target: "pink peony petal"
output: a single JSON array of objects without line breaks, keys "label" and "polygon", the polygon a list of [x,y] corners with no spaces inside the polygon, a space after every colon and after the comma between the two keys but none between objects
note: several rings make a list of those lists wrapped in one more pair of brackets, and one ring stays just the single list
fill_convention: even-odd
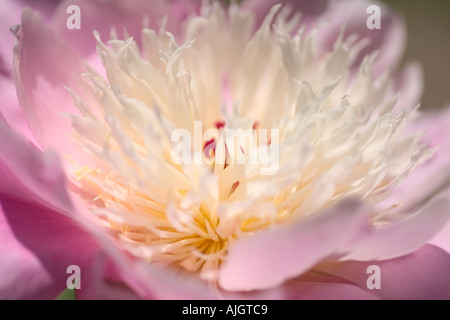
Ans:
[{"label": "pink peony petal", "polygon": [[28,126],[25,115],[19,104],[17,100],[17,96],[15,92],[14,81],[8,77],[0,76],[0,97],[2,98],[0,104],[0,114],[13,129],[16,132],[20,134],[28,140],[36,144],[37,143]]},{"label": "pink peony petal", "polygon": [[239,241],[231,247],[229,255],[219,273],[219,284],[226,290],[244,291],[269,288],[279,285],[290,278],[297,276],[306,271],[325,258],[331,255],[341,253],[355,234],[367,225],[368,213],[362,205],[356,202],[343,202],[327,210],[317,214],[310,219],[288,227],[275,228]]},{"label": "pink peony petal", "polygon": [[0,152],[0,176],[2,182],[0,186],[0,193],[9,194],[19,198],[28,199],[54,209],[70,212],[72,205],[65,186],[65,176],[62,170],[60,160],[54,153],[46,153],[44,154],[30,143],[26,141],[17,134],[0,118],[0,144],[2,147],[2,152]]},{"label": "pink peony petal", "polygon": [[20,243],[12,231],[4,214],[2,207],[0,205],[0,277],[2,280],[0,283],[0,299],[17,299],[37,295],[46,287],[51,283],[51,276],[45,269],[38,258],[27,247]]},{"label": "pink peony petal", "polygon": [[[0,194],[0,200],[4,216],[0,224],[2,228],[10,231],[2,235],[7,242],[2,242],[1,251],[16,247],[20,249],[17,254],[10,252],[1,256],[2,261],[1,266],[7,266],[2,271],[9,270],[12,264],[18,261],[29,262],[29,266],[16,266],[18,272],[24,271],[27,278],[31,280],[33,286],[28,288],[20,286],[13,288],[8,285],[1,290],[0,295],[7,298],[23,298],[54,299],[65,287],[68,276],[67,269],[70,265],[78,265],[81,270],[81,290],[77,293],[80,297],[91,289],[91,280],[90,276],[96,269],[94,264],[99,248],[91,236],[77,226],[72,220],[61,214],[42,207],[6,196]],[[16,240],[11,237],[12,232]],[[17,284],[23,283],[21,279]]]},{"label": "pink peony petal", "polygon": [[[416,194],[419,190],[424,193],[427,194],[437,189],[444,189],[449,200],[450,198],[450,133],[447,126],[450,122],[450,109],[447,108],[442,111],[431,113],[425,113],[424,117],[417,123],[417,129],[422,130],[426,130],[426,135],[425,140],[430,142],[431,146],[437,148],[436,152],[429,161],[414,171],[406,180],[397,197],[403,194]],[[430,242],[450,252],[450,221],[434,239]]]},{"label": "pink peony petal", "polygon": [[361,234],[361,237],[356,239],[349,253],[342,258],[346,260],[361,260],[366,261],[391,259],[411,253],[423,246],[427,242],[443,227],[450,217],[450,207],[447,199],[442,195],[434,198],[416,212],[406,212],[404,217],[399,221],[393,221],[392,224],[374,229],[372,228]]},{"label": "pink peony petal", "polygon": [[[427,245],[419,250],[407,256],[391,260],[372,262],[353,262],[355,261],[343,262],[329,263],[316,267],[316,269],[348,280],[380,298],[385,299],[450,299],[450,254],[441,249],[431,245]],[[370,275],[366,273],[369,265],[376,265],[380,267],[381,290],[376,289],[368,290],[366,282]]]},{"label": "pink peony petal", "polygon": [[26,118],[17,100],[17,95],[14,88],[13,69],[12,63],[13,57],[14,38],[11,34],[10,27],[20,22],[21,11],[25,5],[22,1],[2,0],[0,3],[0,19],[1,23],[0,34],[0,97],[2,97],[0,104],[0,113],[14,130],[22,134],[29,140],[35,142],[34,138],[29,130]]},{"label": "pink peony petal", "polygon": [[[431,148],[436,148],[436,151],[432,158],[412,172],[393,192],[387,199],[380,204],[380,207],[389,207],[394,204],[402,203],[403,206],[412,206],[424,199],[442,190],[446,190],[447,196],[450,199],[449,185],[450,181],[450,135],[448,129],[448,124],[450,121],[450,108],[442,111],[425,113],[423,118],[419,120],[410,130],[417,130],[427,132],[423,140],[429,143]],[[432,242],[450,252],[450,232],[446,231],[450,227],[446,226]]]},{"label": "pink peony petal", "polygon": [[58,38],[49,28],[44,25],[38,13],[25,9],[22,14],[22,24],[13,30],[17,40],[14,52],[14,67],[16,78],[16,88],[20,104],[25,112],[30,129],[41,147],[45,149],[50,146],[56,149],[64,155],[69,155],[73,158],[90,162],[90,158],[67,136],[72,130],[70,119],[63,113],[79,114],[69,93],[64,89],[63,85],[81,90],[84,88],[80,76],[85,70],[82,58],[62,40]]}]

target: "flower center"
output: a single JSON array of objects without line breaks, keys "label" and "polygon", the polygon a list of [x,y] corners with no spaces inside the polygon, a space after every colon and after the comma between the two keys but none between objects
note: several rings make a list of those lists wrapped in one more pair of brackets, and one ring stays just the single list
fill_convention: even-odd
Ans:
[{"label": "flower center", "polygon": [[[202,16],[190,18],[186,27],[185,44],[178,46],[173,35],[163,30],[143,29],[140,48],[131,37],[123,42],[114,37],[107,47],[96,34],[99,55],[106,70],[107,80],[93,70],[85,77],[97,99],[84,101],[74,94],[74,101],[83,116],[72,116],[74,130],[73,137],[96,162],[97,166],[80,163],[72,178],[87,195],[86,204],[115,231],[123,246],[137,256],[162,265],[172,265],[196,272],[204,279],[214,280],[230,246],[237,240],[273,226],[301,221],[343,197],[357,197],[373,206],[387,196],[394,186],[430,154],[421,144],[419,135],[401,136],[400,131],[415,112],[394,113],[395,95],[387,75],[374,80],[371,73],[374,56],[365,57],[358,74],[352,76],[351,67],[363,41],[338,39],[333,50],[322,56],[316,54],[316,32],[305,35],[301,29],[291,37],[295,22],[287,19],[288,13],[275,5],[257,32],[253,33],[253,16],[232,5],[227,12],[217,4],[205,4]],[[190,159],[200,155],[201,163],[186,163],[174,158],[174,149],[179,141],[173,139],[173,132],[181,129],[194,137],[196,121],[201,121],[205,131],[214,127],[220,134],[189,146]],[[267,163],[250,161],[253,155],[271,151],[271,147],[278,147],[276,170],[267,172]],[[387,214],[374,212],[368,220],[374,224],[385,223]],[[271,135],[258,135],[265,130],[277,130],[276,142]],[[236,130],[231,138],[223,133],[228,129]],[[246,161],[239,163],[238,156]]]}]

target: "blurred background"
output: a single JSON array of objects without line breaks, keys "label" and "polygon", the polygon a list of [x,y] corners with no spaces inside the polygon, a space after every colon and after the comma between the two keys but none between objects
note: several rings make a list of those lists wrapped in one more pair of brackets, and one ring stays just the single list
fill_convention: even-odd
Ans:
[{"label": "blurred background", "polygon": [[404,61],[409,61],[414,60],[419,62],[424,69],[425,83],[424,95],[422,101],[422,108],[427,109],[437,109],[450,104],[450,0],[432,0],[428,1],[420,0],[384,0],[382,1],[399,10],[403,15],[406,21],[408,30],[408,41]]}]

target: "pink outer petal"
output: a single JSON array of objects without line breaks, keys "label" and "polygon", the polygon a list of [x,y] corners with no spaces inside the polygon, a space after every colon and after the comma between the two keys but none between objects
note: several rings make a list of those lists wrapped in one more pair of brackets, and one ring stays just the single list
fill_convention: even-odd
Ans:
[{"label": "pink outer petal", "polygon": [[431,188],[434,188],[440,184],[446,182],[442,179],[450,179],[450,174],[444,174],[450,172],[450,144],[450,132],[449,128],[450,118],[450,106],[441,111],[424,113],[422,118],[418,120],[416,124],[413,125],[413,130],[418,130],[425,131],[426,134],[423,140],[429,143],[431,148],[436,148],[436,152],[430,160],[418,169],[410,176],[412,178],[408,181],[407,185],[413,188],[417,188],[421,185],[422,190],[427,191]]},{"label": "pink outer petal", "polygon": [[16,131],[21,133],[31,141],[35,141],[28,127],[25,116],[22,111],[18,102],[14,86],[13,73],[13,64],[12,66],[13,56],[14,38],[11,34],[10,27],[17,24],[20,20],[21,12],[25,4],[20,1],[15,0],[0,0],[0,95],[1,99],[0,104],[0,112],[7,121]]},{"label": "pink outer petal", "polygon": [[[104,270],[115,269],[108,256],[101,252],[93,237],[89,236],[75,221],[66,216],[82,221],[82,217],[73,206],[65,185],[65,180],[60,163],[54,154],[44,154],[15,133],[14,133],[0,117],[0,144],[3,148],[0,154],[0,197],[4,215],[0,216],[0,225],[2,237],[0,243],[0,263],[0,272],[8,272],[14,267],[23,274],[23,278],[12,274],[10,281],[4,281],[0,289],[0,297],[11,298],[54,298],[65,286],[65,270],[70,264],[86,265],[84,275],[88,289],[78,294],[85,298],[103,298],[110,299],[136,297],[132,291],[118,284],[122,280],[110,278],[116,282],[104,282]],[[29,288],[22,287],[21,283],[29,281]],[[11,286],[18,287],[11,291]],[[69,264],[63,268],[62,264]]]},{"label": "pink outer petal", "polygon": [[[100,249],[93,239],[74,222],[66,216],[74,212],[69,195],[66,191],[64,175],[58,158],[53,154],[44,154],[11,130],[0,117],[0,144],[3,148],[0,154],[0,199],[2,211],[0,222],[2,237],[0,248],[1,272],[9,272],[15,266],[16,270],[23,273],[23,279],[16,274],[11,274],[11,280],[3,283],[0,290],[0,296],[7,298],[35,298],[52,299],[65,288],[66,268],[73,263],[81,267],[86,280],[90,279],[91,271],[101,275],[101,271],[94,268],[94,258]],[[93,291],[101,293],[102,275],[94,284],[80,294],[91,296]],[[30,281],[29,288],[20,286],[25,281]]]},{"label": "pink outer petal", "polygon": [[[116,29],[120,38],[124,29],[140,44],[141,31],[145,17],[149,19],[149,26],[158,30],[164,15],[168,15],[168,30],[175,33],[181,30],[181,23],[189,14],[199,11],[201,1],[193,0],[182,1],[180,0],[172,0],[168,1],[162,0],[143,1],[139,0],[130,0],[125,2],[121,0],[66,0],[61,3],[57,9],[51,25],[53,30],[62,38],[66,39],[77,50],[79,50],[86,56],[95,49],[96,42],[93,36],[93,30],[99,31],[103,38],[108,38],[112,27]],[[76,5],[80,7],[81,15],[81,30],[71,30],[66,27],[67,20],[70,15],[65,12],[70,5]]]},{"label": "pink outer petal", "polygon": [[[425,114],[422,120],[417,123],[418,130],[423,129],[427,130],[426,140],[430,142],[431,146],[437,148],[436,152],[431,160],[416,170],[411,177],[408,178],[407,185],[411,194],[417,188],[422,189],[422,192],[428,192],[434,188],[445,188],[446,195],[450,200],[450,131],[448,127],[450,120],[450,106],[442,111],[435,113]],[[448,222],[441,232],[434,238],[430,242],[446,250],[450,253],[450,222]],[[403,190],[403,192],[408,192],[408,190]]]},{"label": "pink outer petal", "polygon": [[2,98],[0,104],[0,114],[14,130],[19,133],[30,141],[36,144],[34,137],[30,131],[27,123],[26,118],[17,100],[17,97],[15,91],[14,82],[12,78],[0,76],[0,97]]},{"label": "pink outer petal", "polygon": [[[317,270],[346,279],[377,296],[383,299],[450,299],[450,254],[439,248],[431,245],[426,245],[421,249],[407,256],[391,260],[375,262],[353,262],[355,261],[331,263],[316,267]],[[369,265],[377,265],[380,267],[381,281],[381,290],[369,290],[366,283],[370,274],[365,273]]]},{"label": "pink outer petal", "polygon": [[56,149],[62,154],[69,155],[73,158],[90,163],[90,158],[67,136],[72,130],[70,119],[64,113],[79,115],[70,95],[63,86],[78,89],[80,94],[86,93],[80,76],[85,70],[82,58],[63,41],[56,36],[49,28],[44,25],[38,13],[25,9],[22,14],[22,24],[13,30],[17,39],[14,51],[14,68],[16,79],[16,89],[19,101],[26,115],[30,129],[41,147],[45,149],[50,146]]},{"label": "pink outer petal", "polygon": [[356,238],[349,253],[342,258],[346,260],[361,260],[365,261],[376,260],[382,260],[394,258],[411,253],[418,249],[434,237],[450,218],[450,209],[449,202],[443,195],[439,195],[432,200],[416,212],[406,212],[404,217],[399,221],[395,221],[390,225],[375,229],[367,230],[361,234],[361,238]]},{"label": "pink outer petal", "polygon": [[[359,66],[364,56],[376,50],[380,50],[374,69],[375,74],[379,74],[387,68],[391,69],[395,68],[403,54],[406,43],[406,26],[401,16],[383,4],[375,1],[355,0],[350,0],[346,1],[331,1],[326,13],[321,18],[324,25],[319,30],[318,36],[320,52],[328,52],[334,44],[343,26],[345,26],[345,37],[354,34],[358,35],[359,39],[366,38],[370,39],[371,43],[360,53],[359,58],[355,62],[355,66]],[[367,28],[367,20],[370,16],[365,12],[370,5],[378,5],[381,10],[381,29],[375,29],[371,30]]]},{"label": "pink outer petal", "polygon": [[2,151],[0,154],[0,193],[8,194],[18,198],[28,199],[59,211],[60,210],[70,211],[72,207],[70,199],[65,188],[65,177],[58,157],[52,153],[48,153],[44,154],[30,143],[26,141],[14,132],[10,128],[0,116],[0,143]]},{"label": "pink outer petal", "polygon": [[0,207],[0,275],[1,280],[0,284],[0,299],[17,299],[33,295],[37,295],[40,291],[51,283],[51,277],[46,271],[37,257],[26,247],[18,241],[7,221],[2,208]]},{"label": "pink outer petal", "polygon": [[[1,255],[0,269],[3,276],[2,279],[12,277],[13,281],[4,283],[3,279],[0,294],[3,298],[14,299],[20,298],[43,299],[54,299],[66,286],[66,281],[69,276],[66,272],[69,265],[78,265],[81,270],[81,290],[77,293],[81,298],[85,291],[89,293],[91,280],[90,275],[95,269],[95,258],[100,248],[87,233],[83,231],[70,219],[54,211],[5,196],[0,196],[0,201],[4,216],[1,221],[0,226],[10,232],[2,235],[5,242],[1,243],[0,249],[5,253]],[[21,251],[10,252],[15,248]],[[9,276],[3,272],[12,272]],[[30,279],[31,283],[25,281]],[[18,263],[28,263],[26,265]],[[20,278],[23,274],[24,279]]]},{"label": "pink outer petal", "polygon": [[[388,207],[393,204],[400,203],[404,206],[412,206],[424,199],[437,192],[443,190],[450,200],[450,132],[448,128],[450,121],[450,107],[442,111],[424,114],[423,118],[418,121],[408,130],[415,131],[422,131],[427,132],[423,140],[429,143],[431,148],[436,148],[436,151],[432,158],[412,172],[393,192],[387,199],[380,204],[381,207]],[[431,242],[450,252],[450,236],[449,225],[439,233],[439,235]]]},{"label": "pink outer petal", "polygon": [[226,290],[244,291],[270,288],[279,285],[290,278],[297,276],[306,271],[325,258],[333,255],[342,253],[349,241],[368,223],[368,214],[365,208],[357,202],[342,202],[336,206],[314,216],[309,220],[286,227],[275,228],[238,241],[231,249],[226,261],[219,272],[219,284]]}]

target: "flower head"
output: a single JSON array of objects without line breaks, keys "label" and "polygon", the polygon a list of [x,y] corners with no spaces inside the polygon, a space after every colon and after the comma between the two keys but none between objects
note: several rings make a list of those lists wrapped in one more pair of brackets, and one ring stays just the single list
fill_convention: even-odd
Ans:
[{"label": "flower head", "polygon": [[[81,189],[90,191],[85,204],[105,219],[127,248],[138,257],[165,265],[175,265],[200,274],[202,278],[216,281],[220,267],[233,244],[264,230],[302,223],[337,202],[347,198],[355,198],[371,207],[364,218],[375,229],[392,224],[399,216],[393,212],[400,203],[381,209],[375,208],[415,167],[429,158],[431,152],[421,141],[421,133],[401,134],[404,127],[417,116],[415,106],[400,106],[400,111],[395,111],[396,99],[389,73],[374,78],[373,67],[377,52],[365,57],[356,73],[350,69],[355,59],[367,43],[365,39],[339,37],[331,51],[317,55],[317,29],[308,34],[301,28],[292,36],[298,17],[287,19],[289,12],[275,5],[255,33],[253,24],[254,16],[233,5],[227,11],[216,3],[203,6],[202,15],[187,19],[186,32],[179,45],[173,34],[163,28],[159,30],[142,29],[142,49],[130,38],[120,41],[113,35],[109,48],[96,33],[98,52],[106,71],[106,80],[92,70],[85,77],[96,100],[90,105],[73,93],[75,103],[82,116],[71,115],[74,140],[96,160],[94,167],[75,160],[76,170],[70,176]],[[184,129],[194,137],[195,121],[202,121],[202,133],[221,124],[219,134],[211,140],[192,145],[192,154],[201,154],[213,141],[214,153],[199,164],[177,162],[174,156],[173,130]],[[262,163],[236,162],[239,151],[246,158],[269,145],[259,142],[257,132],[264,129],[279,131],[278,140],[270,142],[279,148],[279,169],[266,175]],[[231,137],[225,134],[226,129],[241,130]],[[247,129],[255,129],[251,135],[244,135]],[[218,154],[226,158],[219,161]]]},{"label": "flower head", "polygon": [[[387,260],[400,257],[415,251],[431,239],[447,220],[449,213],[447,201],[437,194],[442,185],[434,186],[414,199],[397,196],[405,179],[410,179],[435,153],[422,132],[414,129],[419,107],[399,92],[394,71],[379,63],[380,52],[367,52],[371,41],[356,34],[347,35],[344,25],[329,47],[330,33],[326,26],[299,23],[299,16],[287,6],[274,5],[260,23],[254,12],[233,4],[226,8],[212,0],[184,17],[183,28],[175,27],[168,16],[157,28],[144,19],[144,27],[133,37],[124,32],[122,38],[114,28],[107,42],[104,32],[93,32],[98,56],[85,55],[86,66],[77,52],[61,57],[66,48],[55,33],[48,32],[34,13],[25,10],[23,25],[16,28],[15,67],[19,96],[27,114],[31,130],[41,149],[54,148],[65,165],[59,177],[69,183],[58,198],[49,197],[47,207],[68,212],[99,241],[131,287],[144,296],[156,281],[147,274],[167,270],[178,270],[188,279],[206,280],[224,291],[247,291],[277,287],[292,278],[307,276],[312,268],[333,274],[327,262]],[[33,28],[44,35],[49,47],[62,50],[37,55],[44,65],[30,63],[24,53],[35,45],[26,34]],[[56,60],[56,71],[40,70]],[[139,261],[138,266],[128,261]]]}]

